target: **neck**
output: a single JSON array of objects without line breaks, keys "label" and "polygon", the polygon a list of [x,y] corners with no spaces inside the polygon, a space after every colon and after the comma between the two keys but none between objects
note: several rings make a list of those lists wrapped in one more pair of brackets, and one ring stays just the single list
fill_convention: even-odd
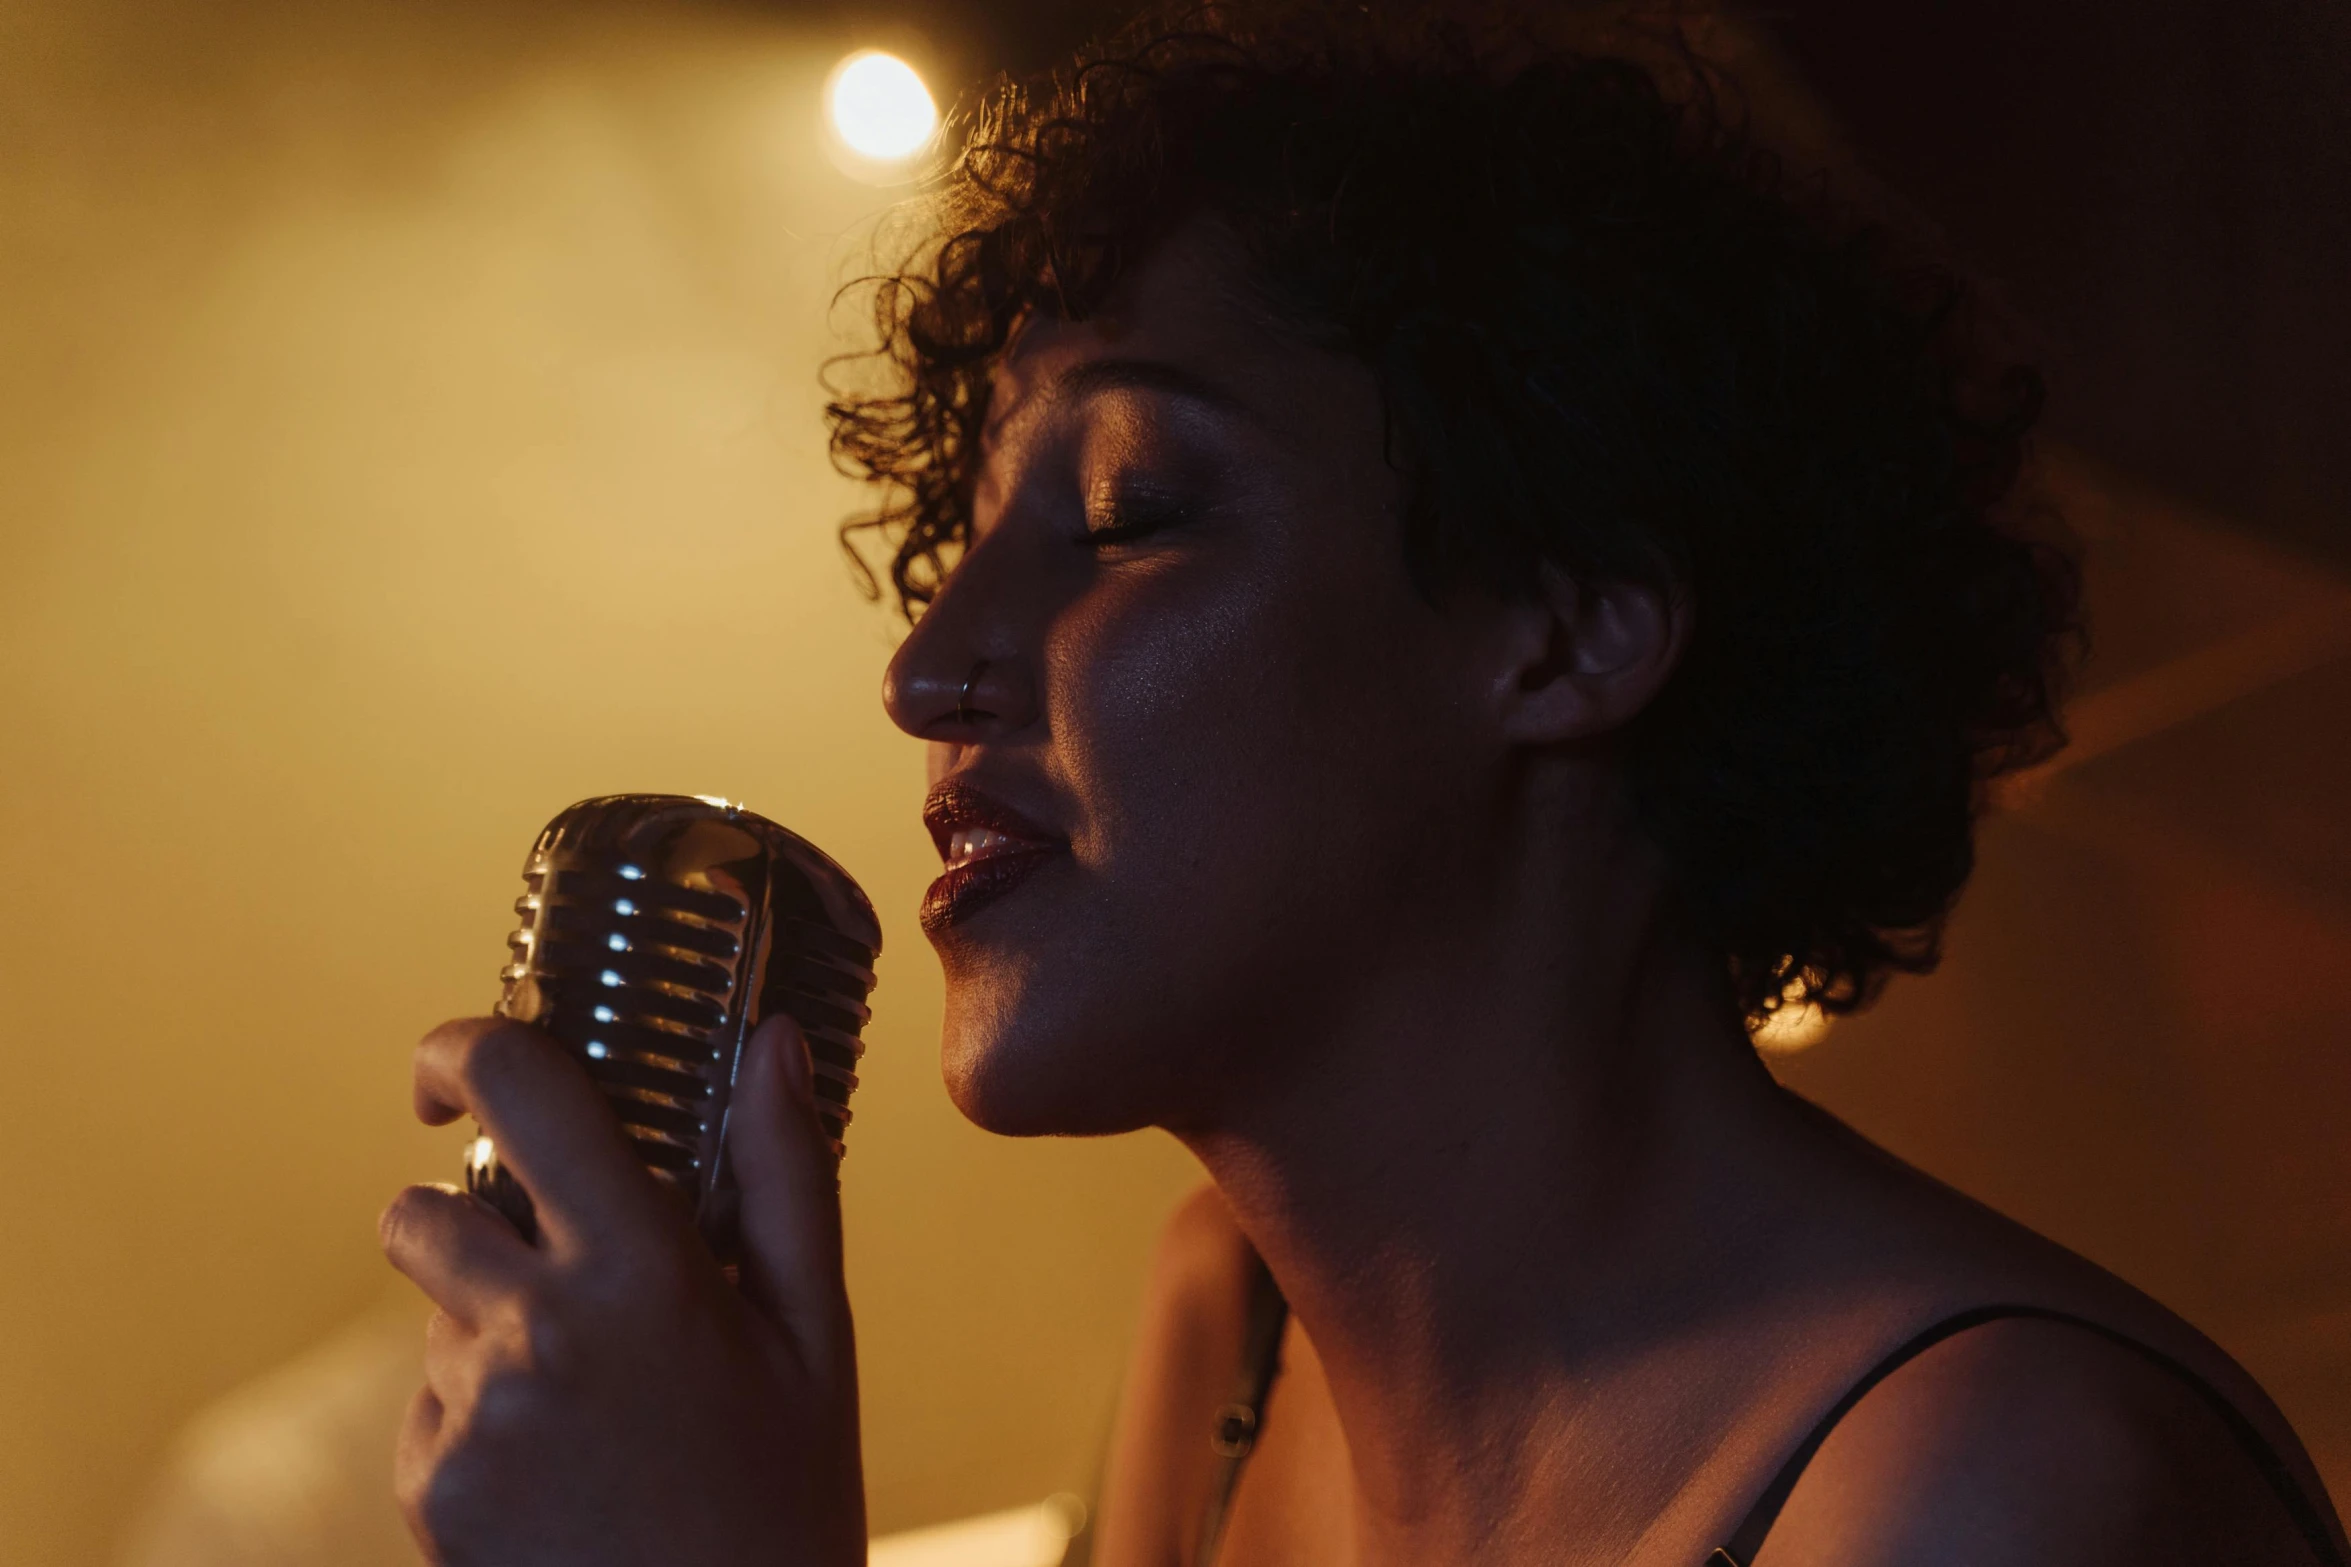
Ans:
[{"label": "neck", "polygon": [[[1410,963],[1386,953],[1308,1037],[1262,1056],[1291,1064],[1272,1080],[1254,1080],[1219,1124],[1181,1130],[1280,1283],[1324,1367],[1355,1469],[1366,1559],[1475,1559],[1520,1512],[1536,1457],[1559,1444],[1521,1440],[1652,1339],[1667,1311],[1679,1319],[1731,1294],[1754,1236],[1755,1175],[1790,1122],[1783,1099],[1724,1010],[1701,951],[1660,915],[1659,879],[1634,862],[1495,899],[1494,918],[1451,919],[1448,938],[1418,929]],[[1563,882],[1641,895],[1573,910],[1548,889]],[[1528,902],[1552,904],[1546,918],[1528,918]]]}]

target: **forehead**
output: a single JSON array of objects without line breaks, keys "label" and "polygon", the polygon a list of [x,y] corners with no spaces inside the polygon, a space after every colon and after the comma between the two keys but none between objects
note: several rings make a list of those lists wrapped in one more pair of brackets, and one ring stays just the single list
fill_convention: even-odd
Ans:
[{"label": "forehead", "polygon": [[1041,315],[1020,323],[991,374],[985,447],[1046,416],[1071,412],[1106,387],[1133,387],[1182,395],[1257,424],[1284,444],[1311,444],[1330,437],[1377,394],[1371,372],[1358,360],[1309,344],[1297,330],[1277,321],[1253,293],[1233,242],[1208,221],[1196,221],[1179,229],[1124,275],[1087,320],[1074,322]]}]

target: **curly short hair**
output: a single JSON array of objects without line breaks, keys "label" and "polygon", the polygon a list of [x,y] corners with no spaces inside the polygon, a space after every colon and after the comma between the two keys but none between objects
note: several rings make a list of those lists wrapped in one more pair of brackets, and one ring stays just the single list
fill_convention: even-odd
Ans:
[{"label": "curly short hair", "polygon": [[1795,999],[1840,1012],[1866,1003],[1891,972],[1929,970],[1965,878],[1988,781],[2063,744],[2056,708],[2079,638],[2077,574],[2067,553],[2025,529],[2017,482],[2042,383],[1992,349],[1976,294],[1880,211],[1766,148],[1723,78],[1685,39],[1618,18],[1564,43],[1523,23],[1475,26],[1411,6],[1274,0],[1151,11],[1038,81],[1000,81],[977,104],[961,156],[928,193],[922,241],[871,286],[875,340],[861,391],[835,390],[828,412],[836,463],[882,486],[880,507],[844,526],[844,545],[878,535],[902,612],[918,616],[964,541],[991,367],[1024,312],[1083,319],[1135,262],[1187,218],[1210,215],[1238,240],[1255,291],[1277,316],[1375,370],[1405,491],[1408,558],[1424,593],[1469,580],[1510,595],[1532,591],[1541,567],[1668,585],[1693,603],[1693,637],[1660,698],[1627,729],[1625,754],[1640,817],[1670,858],[1680,905],[1720,958],[1731,995],[1751,1019]]}]

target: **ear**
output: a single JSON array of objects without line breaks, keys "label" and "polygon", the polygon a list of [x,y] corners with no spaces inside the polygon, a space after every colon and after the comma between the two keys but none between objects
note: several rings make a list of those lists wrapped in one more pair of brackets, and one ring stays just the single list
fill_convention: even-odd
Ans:
[{"label": "ear", "polygon": [[1686,594],[1675,589],[1630,581],[1575,578],[1546,562],[1535,595],[1506,605],[1501,664],[1495,670],[1494,695],[1505,738],[1520,744],[1537,745],[1593,739],[1620,728],[1653,701],[1678,662],[1688,638],[1692,616]]}]

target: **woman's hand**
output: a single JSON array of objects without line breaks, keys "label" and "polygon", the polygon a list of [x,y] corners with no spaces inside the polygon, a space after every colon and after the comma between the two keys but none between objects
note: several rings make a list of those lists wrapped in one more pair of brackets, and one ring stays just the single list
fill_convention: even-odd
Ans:
[{"label": "woman's hand", "polygon": [[399,1440],[395,1480],[400,1503],[429,1557],[452,1567],[735,1567],[851,1567],[866,1560],[852,1327],[843,1280],[834,1158],[814,1113],[806,1048],[787,1018],[770,1019],[747,1043],[727,1143],[743,1196],[741,1288],[729,1284],[676,1200],[639,1164],[601,1092],[552,1039],[523,1025],[488,1017],[445,1024],[422,1041],[416,1059],[416,1111],[432,1125],[472,1113],[535,1201],[540,1234],[533,1245],[487,1207],[451,1187],[409,1187],[385,1211],[381,1239],[389,1259],[441,1307],[428,1329],[426,1377]]}]

